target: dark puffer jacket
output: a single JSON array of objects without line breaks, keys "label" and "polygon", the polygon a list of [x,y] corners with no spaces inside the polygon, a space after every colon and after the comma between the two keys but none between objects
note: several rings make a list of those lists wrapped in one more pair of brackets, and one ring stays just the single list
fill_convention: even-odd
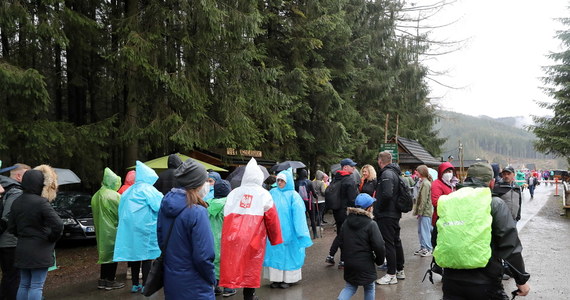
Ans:
[{"label": "dark puffer jacket", "polygon": [[341,170],[342,171],[337,171],[334,175],[334,181],[339,182],[341,186],[340,193],[341,209],[345,209],[347,207],[354,207],[354,203],[357,195],[358,195],[358,187],[351,173],[346,172]]},{"label": "dark puffer jacket", "polygon": [[24,192],[12,205],[8,223],[8,231],[13,234],[18,238],[16,249],[14,266],[18,268],[23,269],[48,268],[54,264],[54,258],[53,254],[55,243],[61,236],[63,229],[63,222],[45,197],[40,196],[45,188],[44,183],[44,174],[38,170],[29,170],[24,173],[21,186],[22,185]]},{"label": "dark puffer jacket", "polygon": [[154,187],[164,195],[165,195],[174,187],[176,187],[174,177],[174,170],[182,164],[182,160],[180,158],[177,154],[171,154],[168,158],[168,169],[160,173],[157,181],[155,182]]},{"label": "dark puffer jacket", "polygon": [[396,207],[396,202],[399,196],[399,178],[401,171],[397,164],[391,163],[381,169],[376,190],[376,199],[379,200],[374,203],[374,217],[377,219],[385,217],[400,219],[401,217],[401,212]]},{"label": "dark puffer jacket", "polygon": [[355,285],[366,285],[371,283],[377,279],[376,266],[373,264],[380,265],[384,262],[385,252],[385,247],[383,238],[376,222],[374,222],[372,213],[366,211],[360,208],[354,208],[347,208],[348,215],[341,229],[340,240],[340,246],[343,252],[345,266],[344,271],[344,279],[349,283]]}]

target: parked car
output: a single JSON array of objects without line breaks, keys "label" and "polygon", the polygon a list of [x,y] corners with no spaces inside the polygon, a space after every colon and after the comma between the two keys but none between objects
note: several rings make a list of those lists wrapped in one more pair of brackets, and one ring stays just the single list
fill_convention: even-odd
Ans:
[{"label": "parked car", "polygon": [[61,218],[64,225],[64,229],[62,239],[90,239],[95,238],[95,230],[91,205],[91,200],[92,196],[90,194],[81,192],[72,192],[67,191],[63,192],[58,192],[56,198],[52,203],[54,208]]}]

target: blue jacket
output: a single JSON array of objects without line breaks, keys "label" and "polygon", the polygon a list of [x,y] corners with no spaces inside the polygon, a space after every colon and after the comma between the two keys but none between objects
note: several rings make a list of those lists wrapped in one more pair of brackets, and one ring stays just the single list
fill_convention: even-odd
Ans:
[{"label": "blue jacket", "polygon": [[309,232],[305,215],[305,205],[299,194],[295,191],[293,178],[291,169],[280,172],[285,174],[287,181],[284,188],[275,188],[270,191],[272,197],[279,217],[283,242],[284,243],[273,246],[267,243],[266,248],[266,253],[263,266],[286,271],[298,270],[303,266],[305,257],[305,248],[309,247],[313,244]]},{"label": "blue jacket", "polygon": [[114,256],[113,261],[138,261],[155,259],[161,254],[156,237],[156,225],[158,213],[163,195],[153,185],[158,178],[156,172],[141,162],[137,160],[136,167],[135,183],[123,193],[119,205],[119,221],[115,243]]},{"label": "blue jacket", "polygon": [[[207,209],[199,205],[187,206],[185,189],[174,188],[164,198],[160,209],[158,221],[158,242],[165,253],[164,258],[164,291],[166,299],[215,299],[213,288],[216,282],[213,262],[215,257],[213,236],[210,226]],[[164,249],[169,230],[173,226],[166,249]]]}]

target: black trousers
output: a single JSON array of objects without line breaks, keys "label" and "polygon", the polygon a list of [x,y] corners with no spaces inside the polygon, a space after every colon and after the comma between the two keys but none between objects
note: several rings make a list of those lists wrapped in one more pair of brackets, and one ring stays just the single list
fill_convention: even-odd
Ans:
[{"label": "black trousers", "polygon": [[15,256],[15,247],[9,247],[5,248],[0,248],[0,266],[2,273],[2,277],[0,285],[0,300],[15,300],[16,298],[20,280],[20,270],[14,266]]},{"label": "black trousers", "polygon": [[113,281],[115,280],[118,263],[114,261],[114,263],[101,264],[100,271],[100,279],[105,279],[109,281]]},{"label": "black trousers", "polygon": [[385,243],[385,247],[387,266],[387,273],[392,275],[396,274],[397,270],[404,270],[404,256],[403,249],[400,237],[400,232],[399,219],[383,217],[376,220]]},{"label": "black trousers", "polygon": [[150,260],[147,260],[143,261],[139,261],[131,262],[131,268],[132,284],[135,285],[139,285],[139,272],[141,268],[141,263],[142,265],[142,285],[144,286],[146,282],[147,277],[151,267],[152,261]]},{"label": "black trousers", "polygon": [[313,238],[317,238],[317,219],[316,221],[317,215],[317,208],[315,204],[315,203],[308,201],[303,201],[305,205],[306,211],[309,217],[310,223],[311,228],[313,233]]},{"label": "black trousers", "polygon": [[502,283],[499,281],[495,283],[483,284],[477,284],[449,279],[444,276],[442,280],[443,300],[477,300],[481,299],[498,300],[508,300],[510,299],[505,292]]},{"label": "black trousers", "polygon": [[[344,222],[346,218],[346,208],[342,208],[344,209],[333,210],[333,216],[335,220],[336,230],[337,228],[337,234],[330,248],[329,253],[330,256],[334,256],[338,250],[340,245],[339,235],[341,230],[342,225]],[[342,250],[341,249],[340,257],[340,261],[344,261],[343,256]]]}]

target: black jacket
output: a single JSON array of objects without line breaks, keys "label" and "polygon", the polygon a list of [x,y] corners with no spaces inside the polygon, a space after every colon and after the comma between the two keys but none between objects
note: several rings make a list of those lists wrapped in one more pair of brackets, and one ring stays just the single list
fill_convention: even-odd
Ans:
[{"label": "black jacket", "polygon": [[373,264],[380,265],[384,262],[385,252],[385,247],[383,238],[379,230],[377,223],[373,221],[372,214],[360,208],[355,208],[349,207],[347,210],[348,215],[345,222],[343,223],[339,237],[340,244],[343,254],[345,266],[344,271],[344,279],[351,284],[356,285],[365,285],[371,283],[377,279],[376,266]]},{"label": "black jacket", "polygon": [[377,219],[385,217],[400,219],[401,217],[401,212],[396,207],[395,201],[399,198],[399,178],[401,171],[397,164],[391,163],[384,167],[380,172],[376,189],[376,199],[379,200],[374,203],[374,217]]},{"label": "black jacket", "polygon": [[311,196],[313,200],[314,203],[317,203],[317,195],[313,187],[312,182],[308,179],[307,175],[307,171],[304,169],[298,169],[297,172],[297,180],[294,181],[295,189],[299,194],[299,187],[304,185],[307,193],[307,196]]},{"label": "black jacket", "polygon": [[179,156],[175,154],[171,154],[168,158],[168,169],[160,173],[158,178],[154,185],[154,187],[158,190],[165,196],[173,187],[177,187],[175,185],[174,170],[177,168],[183,163]]},{"label": "black jacket", "polygon": [[[23,191],[20,183],[13,179],[12,178],[0,175],[0,183],[5,190],[2,200],[2,205],[3,205],[1,218],[5,221],[8,220],[12,205],[16,199],[17,199],[22,195]],[[6,231],[0,234],[0,248],[9,248],[16,247],[17,243],[17,238],[12,234]]]},{"label": "black jacket", "polygon": [[24,173],[22,184],[24,192],[12,205],[8,223],[8,231],[13,234],[18,238],[16,249],[14,266],[21,269],[46,268],[53,266],[54,262],[54,258],[53,254],[55,243],[61,236],[63,229],[63,222],[50,204],[47,199],[40,196],[42,192],[44,177],[41,171],[35,170],[29,170]]},{"label": "black jacket", "polygon": [[[511,216],[511,212],[503,200],[497,197],[493,197],[491,202],[492,228],[492,236],[491,245],[492,255],[487,264],[484,268],[470,269],[452,269],[446,268],[444,271],[444,276],[449,279],[477,284],[500,283],[504,270],[501,260],[505,260],[510,266],[510,269],[517,284],[522,284],[526,283],[530,276],[525,270],[524,261],[522,257],[522,245],[519,239],[515,221]],[[476,187],[482,185],[472,184],[467,181],[463,186],[469,186]],[[438,232],[434,230],[436,236]]]},{"label": "black jacket", "polygon": [[358,188],[352,174],[348,173],[344,171],[337,171],[335,174],[334,180],[341,184],[340,195],[341,205],[341,209],[345,209],[348,207],[354,207],[355,200],[358,193]]},{"label": "black jacket", "polygon": [[375,192],[377,187],[377,181],[375,180],[366,180],[362,186],[362,190],[359,192],[368,194],[371,196],[375,196]]}]

